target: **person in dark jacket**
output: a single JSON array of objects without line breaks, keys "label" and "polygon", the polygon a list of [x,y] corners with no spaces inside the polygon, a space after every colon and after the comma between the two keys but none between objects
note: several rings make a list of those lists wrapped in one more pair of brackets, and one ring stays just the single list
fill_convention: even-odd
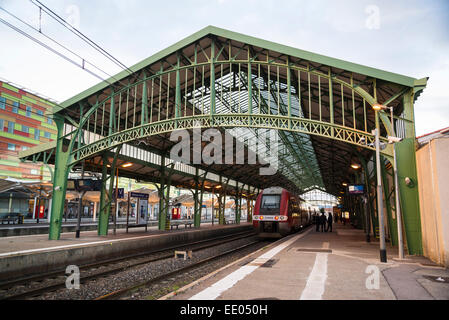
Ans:
[{"label": "person in dark jacket", "polygon": [[328,214],[327,223],[327,227],[326,231],[328,231],[330,228],[330,232],[332,232],[332,226],[333,222],[332,213],[329,212]]},{"label": "person in dark jacket", "polygon": [[314,213],[313,220],[314,224],[316,225],[316,232],[319,232],[319,228],[321,224],[320,220],[320,216],[316,213],[315,215]]},{"label": "person in dark jacket", "polygon": [[320,220],[321,232],[324,232],[326,229],[326,217],[324,213],[322,213],[320,217]]}]

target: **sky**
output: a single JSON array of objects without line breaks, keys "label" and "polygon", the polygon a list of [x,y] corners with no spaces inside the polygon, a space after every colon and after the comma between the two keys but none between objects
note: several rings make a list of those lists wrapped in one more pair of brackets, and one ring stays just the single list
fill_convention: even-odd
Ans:
[{"label": "sky", "polygon": [[[449,1],[398,1],[345,1],[227,0],[186,0],[182,1],[138,0],[39,0],[65,19],[127,66],[131,66],[209,25],[222,28],[305,50],[416,78],[429,77],[428,85],[415,104],[416,136],[449,126]],[[64,101],[98,83],[99,79],[63,59],[1,23],[0,24],[0,77],[60,102]],[[42,33],[53,38],[111,75],[118,73],[121,69],[90,48],[66,29],[44,14],[39,18],[39,9],[28,0],[0,0],[0,6],[36,28],[41,28]],[[51,43],[41,35],[0,9],[0,18],[19,27],[40,40]],[[70,54],[79,64],[81,60]]]}]

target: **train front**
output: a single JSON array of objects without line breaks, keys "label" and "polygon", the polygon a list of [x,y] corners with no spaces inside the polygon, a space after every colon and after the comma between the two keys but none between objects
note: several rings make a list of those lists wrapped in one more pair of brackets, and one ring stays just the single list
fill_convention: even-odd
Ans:
[{"label": "train front", "polygon": [[274,238],[279,238],[285,236],[290,233],[291,229],[288,213],[288,202],[289,194],[285,189],[279,188],[270,188],[264,190],[258,195],[254,209],[253,221],[253,225],[259,237]]}]

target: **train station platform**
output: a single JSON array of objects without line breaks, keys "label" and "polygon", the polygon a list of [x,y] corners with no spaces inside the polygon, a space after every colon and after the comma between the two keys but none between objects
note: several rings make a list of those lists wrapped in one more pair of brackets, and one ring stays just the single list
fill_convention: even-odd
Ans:
[{"label": "train station platform", "polygon": [[301,233],[292,235],[274,243],[221,269],[162,298],[163,299],[210,300],[357,300],[417,300],[449,299],[449,270],[434,264],[425,258],[408,256],[400,262],[397,258],[397,248],[387,247],[388,263],[381,263],[379,257],[379,242],[367,243],[363,231],[336,223],[333,232],[316,232],[314,225]]},{"label": "train station platform", "polygon": [[61,233],[61,240],[48,240],[48,234],[7,237],[0,238],[0,281],[12,277],[20,277],[41,272],[46,272],[60,269],[72,264],[79,265],[147,251],[160,249],[171,246],[252,230],[252,224],[245,222],[240,224],[222,225],[203,223],[200,228],[188,228],[181,227],[168,231],[159,231],[156,226],[149,227],[145,233],[145,227],[131,228],[127,234],[125,229],[117,229],[116,234],[110,229],[107,236],[98,236],[96,231],[88,231],[81,233],[81,238],[76,238],[74,233]]}]

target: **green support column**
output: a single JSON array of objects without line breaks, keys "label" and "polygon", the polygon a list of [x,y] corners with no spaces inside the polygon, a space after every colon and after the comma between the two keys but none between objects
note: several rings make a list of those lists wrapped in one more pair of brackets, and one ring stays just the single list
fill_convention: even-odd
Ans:
[{"label": "green support column", "polygon": [[391,187],[389,183],[387,173],[387,171],[384,160],[381,167],[382,171],[382,182],[384,190],[384,194],[388,221],[388,225],[390,234],[390,241],[393,246],[397,246],[397,220],[393,218],[392,212],[393,212],[391,203],[392,197],[394,201],[394,191]]},{"label": "green support column", "polygon": [[165,216],[165,225],[163,225],[163,226],[166,231],[170,230],[171,213],[170,210],[170,198],[171,180],[172,170],[170,170],[168,180],[166,184],[165,190],[164,192],[165,204],[165,208],[164,212]]},{"label": "green support column", "polygon": [[215,109],[216,107],[215,102],[216,98],[215,89],[215,43],[213,39],[211,42],[211,48],[210,69],[210,114],[211,126],[213,126],[213,116],[215,113]]},{"label": "green support column", "polygon": [[241,197],[240,190],[238,184],[238,182],[236,182],[236,196],[235,200],[236,210],[236,224],[240,224],[241,212]]},{"label": "green support column", "polygon": [[405,121],[406,137],[404,140],[396,144],[396,152],[398,172],[398,179],[401,207],[408,251],[410,255],[423,255],[422,243],[422,239],[420,215],[419,194],[417,173],[416,164],[416,145],[414,121],[413,98],[413,94],[411,90],[403,96],[404,116],[409,121]]},{"label": "green support column", "polygon": [[159,204],[158,225],[158,229],[161,230],[165,230],[166,219],[165,198],[165,187],[166,189],[165,182],[165,158],[163,155],[161,158],[161,164],[160,171],[161,175],[160,188],[158,189],[159,193]]},{"label": "green support column", "polygon": [[288,119],[288,128],[291,129],[291,87],[291,72],[288,56],[287,58],[287,95]]},{"label": "green support column", "polygon": [[[252,90],[252,75],[251,62],[249,62],[248,65],[248,113],[251,115],[252,115],[253,111]],[[250,115],[249,120],[249,125],[251,125],[252,121],[252,119]],[[249,51],[248,53],[248,61],[249,59]]]},{"label": "green support column", "polygon": [[98,235],[107,235],[107,232],[109,220],[108,206],[107,204],[109,199],[108,198],[107,187],[106,189],[108,179],[107,174],[107,168],[108,162],[107,158],[103,154],[102,161],[103,159],[102,174],[102,178],[100,198],[100,202],[98,222]]},{"label": "green support column", "polygon": [[70,168],[68,165],[69,161],[69,152],[63,152],[63,141],[64,119],[60,116],[56,114],[54,120],[57,127],[58,133],[55,158],[55,166],[53,184],[53,192],[50,223],[49,228],[49,240],[58,240],[60,237],[60,233],[65,201],[68,175]]},{"label": "green support column", "polygon": [[[419,195],[416,166],[415,145],[415,138],[408,138],[396,144],[396,152],[398,172],[398,180],[401,205],[401,209],[405,231],[408,251],[410,255],[423,255],[422,244],[421,223],[420,218]],[[407,185],[406,179],[410,181]]]},{"label": "green support column", "polygon": [[[180,74],[180,69],[179,71],[180,65],[180,55],[178,51],[177,53],[177,63],[176,78],[176,82],[175,101],[175,117],[176,119],[180,117],[181,111],[180,113],[181,107],[181,93]],[[177,122],[176,125],[175,127],[177,127]]]},{"label": "green support column", "polygon": [[[121,145],[116,149],[113,160],[111,164],[108,163],[107,157],[103,154],[102,181],[102,185],[100,197],[100,207],[99,214],[98,231],[98,235],[102,236],[106,236],[108,233],[109,222],[109,218],[111,211],[111,204],[112,204],[114,188],[113,188],[116,171],[116,165],[117,159],[121,149],[122,145]],[[107,175],[108,168],[107,165],[110,165],[110,173],[111,174]],[[107,183],[109,183],[109,187],[107,190]]]},{"label": "green support column", "polygon": [[[194,227],[200,227],[201,219],[201,207],[202,203],[199,200],[199,171],[198,167],[195,167],[195,179],[194,177],[195,185],[195,191],[193,192],[194,202]],[[199,220],[198,218],[199,215]]]}]

